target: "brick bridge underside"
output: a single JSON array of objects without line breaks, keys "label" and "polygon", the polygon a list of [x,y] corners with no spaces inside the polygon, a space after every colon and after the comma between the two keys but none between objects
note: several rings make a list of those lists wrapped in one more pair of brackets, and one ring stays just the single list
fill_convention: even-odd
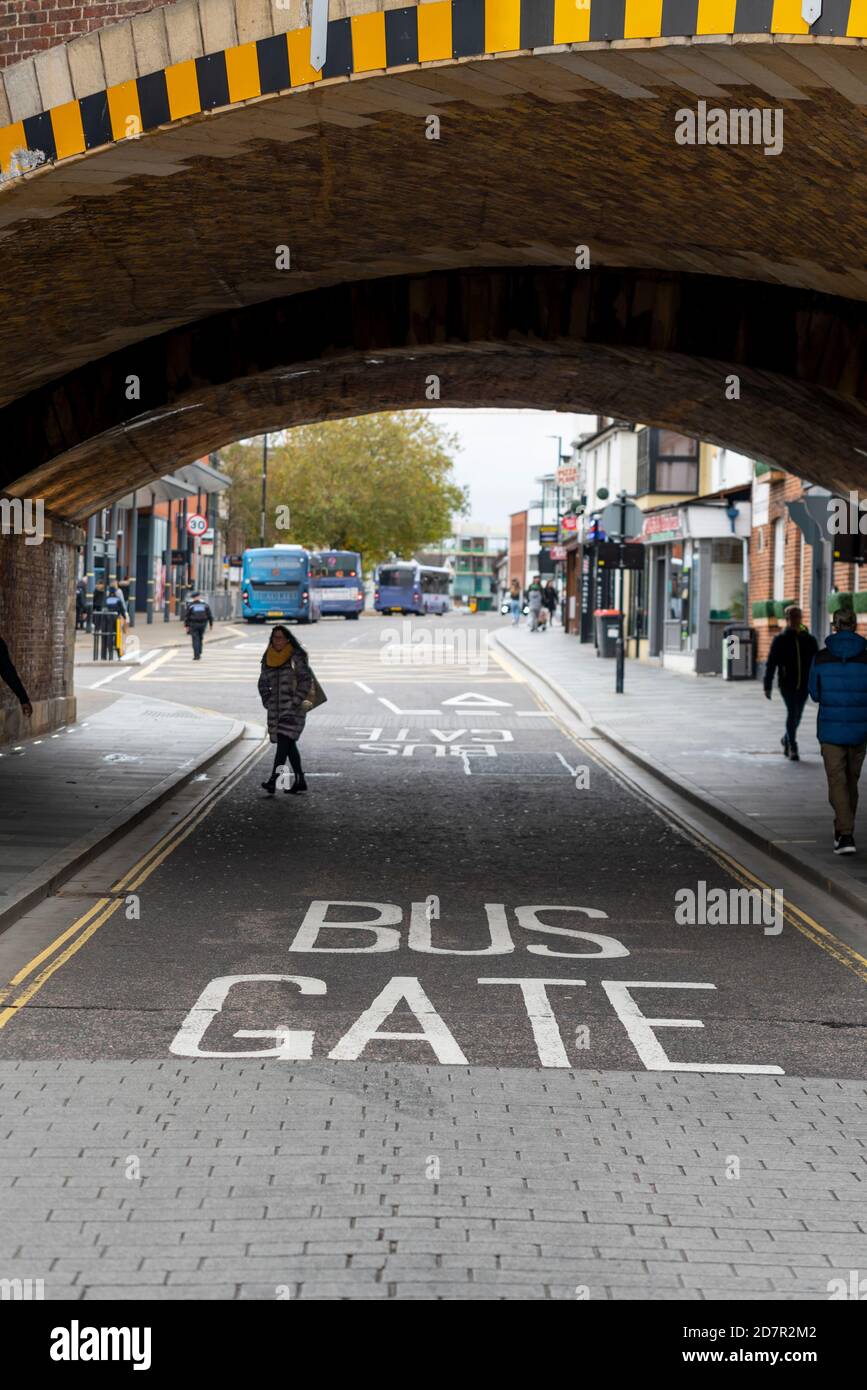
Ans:
[{"label": "brick bridge underside", "polygon": [[[0,491],[43,497],[54,514],[71,520],[221,443],[283,425],[389,407],[431,406],[435,376],[442,405],[520,405],[593,411],[665,425],[736,448],[844,491],[867,480],[867,313],[865,129],[867,66],[860,1],[826,0],[826,27],[808,34],[790,0],[699,0],[697,15],[730,12],[730,27],[659,37],[671,0],[627,3],[614,38],[598,34],[607,0],[578,12],[585,36],[564,32],[561,0],[456,0],[383,12],[353,0],[352,17],[332,22],[328,62],[344,65],[318,82],[305,63],[303,16],[284,34],[249,35],[241,27],[241,0],[220,0],[234,17],[219,51],[202,53],[204,20],[185,51],[172,27],[173,5],[115,27],[131,34],[126,70],[104,34],[88,38],[101,60],[85,83],[71,44],[28,74],[9,68],[0,97],[0,164],[18,147],[43,148],[49,162],[0,186]],[[784,148],[771,156],[759,145],[681,145],[675,142],[676,112],[699,104],[783,111]],[[589,268],[576,268],[575,247],[589,247]],[[432,38],[434,11],[449,33]],[[746,13],[758,32],[741,34]]]}]

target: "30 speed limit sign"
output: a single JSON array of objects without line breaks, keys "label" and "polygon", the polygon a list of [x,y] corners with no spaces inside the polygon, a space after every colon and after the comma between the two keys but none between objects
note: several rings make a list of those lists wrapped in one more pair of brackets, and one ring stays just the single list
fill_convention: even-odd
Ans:
[{"label": "30 speed limit sign", "polygon": [[186,527],[188,534],[194,537],[202,536],[208,528],[207,518],[199,514],[192,514],[187,519]]}]

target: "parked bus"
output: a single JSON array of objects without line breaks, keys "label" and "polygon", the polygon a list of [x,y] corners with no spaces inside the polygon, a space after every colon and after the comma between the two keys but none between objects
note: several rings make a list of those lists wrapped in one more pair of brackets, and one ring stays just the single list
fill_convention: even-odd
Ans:
[{"label": "parked bus", "polygon": [[375,611],[409,613],[420,615],[431,613],[445,614],[451,611],[450,585],[452,576],[449,569],[422,565],[415,561],[396,561],[381,564],[376,570],[374,605]]},{"label": "parked bus", "polygon": [[276,545],[269,548],[245,549],[242,561],[242,615],[246,622],[263,622],[273,620],[294,620],[300,623],[317,622],[320,615],[318,602],[312,582],[312,558],[310,552],[298,545]]},{"label": "parked bus", "polygon": [[364,607],[364,593],[360,553],[337,550],[327,550],[314,553],[312,558],[315,565],[315,581],[320,609],[322,616],[338,615],[350,619],[358,619]]}]

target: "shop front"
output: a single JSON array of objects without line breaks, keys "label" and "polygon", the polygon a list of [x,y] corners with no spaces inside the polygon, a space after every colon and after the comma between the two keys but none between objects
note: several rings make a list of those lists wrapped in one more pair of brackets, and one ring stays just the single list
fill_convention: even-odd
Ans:
[{"label": "shop front", "polygon": [[673,508],[659,508],[647,513],[642,534],[648,557],[646,576],[648,594],[647,657],[667,667],[696,674],[721,674],[724,629],[746,620],[751,507],[748,501],[723,503],[691,503]]},{"label": "shop front", "polygon": [[566,563],[565,628],[585,643],[596,642],[595,613],[599,610],[622,609],[626,616],[627,655],[637,655],[637,644],[644,631],[645,614],[643,605],[645,552],[642,544],[629,542],[623,545],[607,541],[591,535],[563,546]]}]

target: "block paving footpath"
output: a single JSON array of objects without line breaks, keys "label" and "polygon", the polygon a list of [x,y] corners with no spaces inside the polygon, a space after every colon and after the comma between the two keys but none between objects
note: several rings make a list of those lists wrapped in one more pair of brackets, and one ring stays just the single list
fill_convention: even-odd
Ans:
[{"label": "block paving footpath", "polygon": [[74,872],[199,771],[245,735],[246,723],[161,700],[124,695],[117,698],[98,692],[81,700],[83,708],[98,700],[111,702],[79,721],[35,740],[0,747],[0,932],[67,880]]},{"label": "block paving footpath", "polygon": [[0,1062],[0,1278],[43,1279],[46,1300],[382,1300],[825,1300],[867,1266],[865,1083],[824,1079],[718,1076],[319,1062],[167,1061]]},{"label": "block paving footpath", "polygon": [[[859,912],[867,913],[867,811],[862,811],[855,833],[861,851],[854,856],[833,856],[833,820],[816,732],[817,706],[808,700],[799,731],[800,762],[792,763],[782,755],[781,740],[785,725],[785,707],[776,688],[771,702],[765,700],[761,680],[730,682],[717,677],[694,677],[630,659],[626,662],[623,694],[615,693],[615,660],[596,656],[595,648],[558,628],[533,634],[522,626],[496,630],[494,642],[543,682],[595,733],[619,748],[641,767],[770,854]],[[863,802],[867,808],[867,782],[862,778]]]}]

